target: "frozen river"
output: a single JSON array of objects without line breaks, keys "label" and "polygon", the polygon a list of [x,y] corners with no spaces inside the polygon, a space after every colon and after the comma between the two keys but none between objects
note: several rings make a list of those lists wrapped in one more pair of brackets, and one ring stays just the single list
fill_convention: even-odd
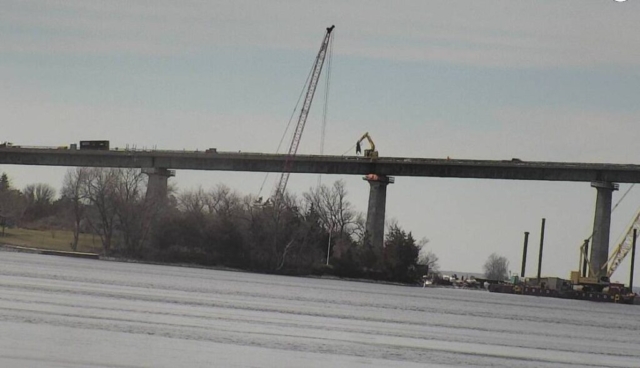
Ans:
[{"label": "frozen river", "polygon": [[0,367],[371,367],[439,367],[443,366],[496,367],[640,367],[640,307],[498,294],[479,291],[419,288],[333,280],[287,277],[175,267],[77,259],[0,251]]}]

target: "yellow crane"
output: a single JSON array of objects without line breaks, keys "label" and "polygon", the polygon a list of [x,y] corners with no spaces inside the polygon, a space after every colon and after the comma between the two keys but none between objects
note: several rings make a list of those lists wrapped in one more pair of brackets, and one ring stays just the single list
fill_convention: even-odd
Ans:
[{"label": "yellow crane", "polygon": [[632,222],[628,227],[624,237],[618,245],[614,250],[609,258],[608,263],[602,266],[607,268],[607,276],[611,277],[618,267],[622,262],[630,251],[631,251],[633,242],[633,229],[640,229],[640,210],[638,210]]},{"label": "yellow crane", "polygon": [[375,150],[375,144],[370,136],[368,132],[367,132],[357,141],[356,146],[356,154],[358,154],[362,152],[361,145],[362,141],[366,139],[368,142],[370,146],[370,148],[364,150],[364,157],[378,158],[378,151]]},{"label": "yellow crane", "polygon": [[[571,271],[571,279],[573,283],[590,284],[598,284],[604,282],[609,282],[611,277],[631,250],[633,242],[633,229],[640,229],[640,210],[638,210],[627,230],[624,236],[618,245],[613,251],[609,257],[607,262],[599,270],[593,268],[588,258],[587,246],[589,244],[587,239],[580,248],[580,260],[579,271]],[[581,277],[584,273],[587,277]]]}]

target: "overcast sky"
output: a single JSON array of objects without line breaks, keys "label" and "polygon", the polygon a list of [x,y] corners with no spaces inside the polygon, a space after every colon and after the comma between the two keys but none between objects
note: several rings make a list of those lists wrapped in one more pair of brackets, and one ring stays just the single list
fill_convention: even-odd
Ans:
[{"label": "overcast sky", "polygon": [[[640,103],[640,1],[587,0],[385,1],[94,1],[80,0],[50,1],[0,0],[0,140],[22,145],[60,146],[88,139],[110,139],[112,147],[130,146],[201,150],[211,147],[229,151],[274,152],[300,93],[327,27],[335,23],[325,154],[344,154],[366,130],[373,136],[381,156],[505,160],[640,163]],[[508,257],[513,271],[520,269],[523,231],[531,231],[528,275],[535,275],[541,217],[547,217],[543,274],[565,277],[578,265],[578,247],[591,233],[596,191],[587,183],[566,183],[398,177],[388,191],[387,215],[419,238],[427,237],[429,248],[440,257],[441,268],[479,272],[492,251]],[[222,182],[244,194],[258,193],[264,174],[179,171],[173,181],[180,189],[209,188]],[[0,170],[8,173],[18,188],[32,182],[47,182],[59,188],[66,168],[4,166]],[[319,153],[324,89],[319,89],[298,152]],[[611,238],[614,247],[640,205],[640,185],[631,191],[613,214]],[[358,176],[322,176],[324,184],[344,178],[353,205],[365,212],[369,186]],[[291,175],[289,189],[300,194],[318,181],[316,175]],[[628,282],[628,258],[613,278]],[[630,186],[623,183],[614,195],[614,204]],[[278,175],[271,174],[264,191],[270,192]]]}]

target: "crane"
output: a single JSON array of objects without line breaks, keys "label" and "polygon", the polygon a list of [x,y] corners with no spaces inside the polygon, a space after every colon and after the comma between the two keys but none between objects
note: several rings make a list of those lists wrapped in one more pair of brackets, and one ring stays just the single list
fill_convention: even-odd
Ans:
[{"label": "crane", "polygon": [[368,142],[370,146],[370,148],[364,150],[364,157],[378,158],[378,151],[375,150],[375,145],[373,141],[368,132],[367,132],[357,141],[356,146],[356,154],[362,153],[361,152],[361,142],[366,139],[367,139]]},{"label": "crane", "polygon": [[277,185],[275,195],[276,201],[284,195],[293,162],[293,157],[296,155],[300,141],[310,109],[322,69],[330,41],[331,34],[335,26],[326,28],[326,32],[313,66],[308,88],[305,97],[298,120],[284,165],[283,171]]},{"label": "crane", "polygon": [[633,239],[633,229],[640,229],[640,210],[639,210],[630,226],[628,228],[626,233],[624,237],[620,243],[615,249],[607,262],[608,268],[607,272],[607,276],[611,277],[618,267],[622,262],[626,256],[630,251],[632,247]]},{"label": "crane", "polygon": [[[580,251],[584,264],[584,268],[588,268],[590,276],[601,275],[605,275],[607,279],[612,276],[631,250],[634,239],[633,238],[633,233],[634,229],[640,229],[640,209],[638,209],[620,242],[613,251],[606,262],[601,267],[599,270],[594,270],[588,259],[587,249],[587,245],[586,245],[591,237],[585,241]],[[635,184],[630,186],[610,212],[613,212],[627,195],[634,186]]]}]

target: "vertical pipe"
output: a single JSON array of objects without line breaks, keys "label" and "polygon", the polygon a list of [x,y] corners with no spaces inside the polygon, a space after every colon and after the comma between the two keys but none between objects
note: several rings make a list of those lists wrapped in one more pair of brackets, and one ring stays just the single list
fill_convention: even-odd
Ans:
[{"label": "vertical pipe", "polygon": [[331,227],[331,231],[329,233],[329,237],[327,249],[327,254],[326,263],[327,267],[329,265],[329,261],[331,248],[331,240],[333,227]]},{"label": "vertical pipe", "polygon": [[637,229],[633,228],[633,238],[632,247],[630,276],[629,288],[630,288],[633,293],[633,282],[634,274],[635,254],[636,249],[637,233]]},{"label": "vertical pipe", "polygon": [[587,238],[584,243],[584,253],[582,254],[583,258],[582,275],[582,277],[587,277],[588,273],[588,263],[589,241]]},{"label": "vertical pipe", "polygon": [[546,219],[542,218],[541,228],[540,243],[539,255],[538,264],[537,277],[539,283],[540,281],[541,275],[541,271],[543,252],[544,237],[545,227],[545,223]]},{"label": "vertical pipe", "polygon": [[522,259],[521,276],[523,279],[525,276],[526,263],[528,242],[529,232],[525,232],[524,240],[523,253]]},{"label": "vertical pipe", "polygon": [[583,243],[579,249],[578,269],[578,273],[581,278],[583,274],[583,270],[584,248],[584,241]]}]

